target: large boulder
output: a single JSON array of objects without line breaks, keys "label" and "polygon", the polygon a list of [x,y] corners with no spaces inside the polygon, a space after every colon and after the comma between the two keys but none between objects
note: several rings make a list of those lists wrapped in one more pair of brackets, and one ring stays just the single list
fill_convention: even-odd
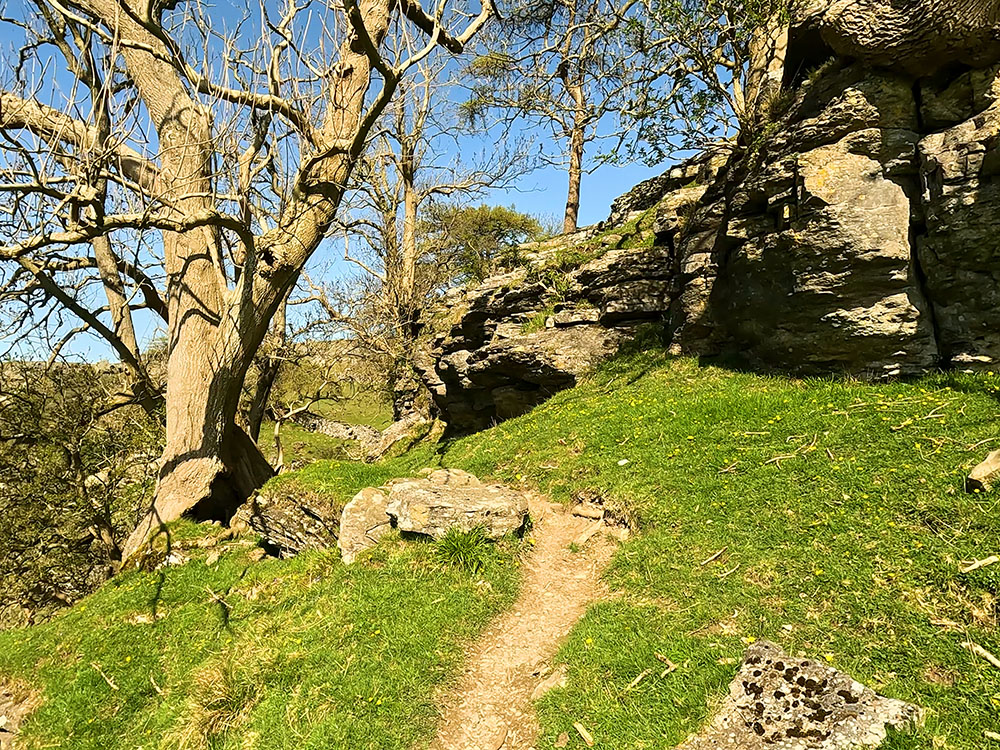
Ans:
[{"label": "large boulder", "polygon": [[920,711],[916,706],[880,696],[848,675],[817,662],[788,655],[773,643],[759,642],[750,647],[725,699],[706,728],[679,745],[678,750],[766,750],[771,747],[786,750],[859,750],[879,747],[887,737],[887,727],[903,730],[920,721]]},{"label": "large boulder", "polygon": [[816,35],[838,55],[862,60],[869,65],[891,68],[915,75],[928,75],[944,67],[958,63],[981,67],[1000,59],[1000,6],[993,0],[808,0],[795,8],[795,27],[804,43],[817,44]]},{"label": "large boulder", "polygon": [[435,427],[433,421],[426,418],[418,413],[411,413],[392,424],[381,432],[375,440],[366,446],[365,460],[371,462],[400,455],[413,446],[431,435]]},{"label": "large boulder", "polygon": [[396,527],[401,531],[430,536],[436,539],[442,538],[453,528],[466,532],[481,526],[490,538],[497,539],[521,529],[527,519],[528,503],[524,494],[510,488],[498,485],[485,485],[471,475],[463,472],[441,471],[423,479],[394,483],[390,490],[387,512]]}]

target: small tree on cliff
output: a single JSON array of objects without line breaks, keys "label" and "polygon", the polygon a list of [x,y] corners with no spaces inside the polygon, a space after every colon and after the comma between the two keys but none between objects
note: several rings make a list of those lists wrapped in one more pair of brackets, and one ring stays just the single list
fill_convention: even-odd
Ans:
[{"label": "small tree on cliff", "polygon": [[662,85],[650,94],[650,115],[640,122],[636,138],[647,148],[646,159],[656,161],[680,150],[703,148],[718,140],[750,140],[768,114],[782,83],[788,37],[788,25],[795,0],[642,0],[646,6],[648,65],[663,73]]},{"label": "small tree on cliff", "polygon": [[[548,128],[562,150],[547,161],[567,169],[568,185],[563,232],[571,232],[577,229],[582,176],[603,158],[616,157],[635,144],[635,124],[651,114],[649,92],[661,75],[659,70],[650,63],[645,8],[639,0],[517,0],[504,11],[503,23],[494,24],[481,52],[469,68],[476,81],[465,107],[469,120],[488,126],[490,113],[499,113],[502,119],[519,119]],[[604,141],[605,151],[587,161],[587,145]]]},{"label": "small tree on cliff", "polygon": [[517,211],[514,207],[483,205],[467,206],[451,203],[432,205],[422,222],[421,230],[427,255],[438,259],[439,263],[448,268],[448,275],[457,282],[478,282],[503,269],[522,266],[521,245],[530,241],[540,239],[546,232],[537,218]]},{"label": "small tree on cliff", "polygon": [[[308,260],[323,243],[372,130],[407,71],[441,47],[457,54],[490,17],[493,5],[439,2],[430,14],[413,0],[345,0],[335,3],[291,2],[274,18],[267,3],[235,24],[213,19],[214,10],[198,3],[79,0],[68,6],[53,0],[34,0],[35,14],[10,22],[26,30],[21,53],[10,56],[10,85],[0,91],[0,188],[5,196],[0,212],[2,301],[23,306],[26,327],[72,315],[82,328],[103,337],[133,374],[132,396],[152,410],[157,396],[138,354],[131,313],[141,306],[162,317],[169,333],[165,400],[166,444],[154,505],[125,547],[126,557],[140,546],[151,529],[186,512],[222,517],[273,473],[271,468],[234,419],[248,368],[274,316]],[[69,75],[53,72],[58,57]]]}]

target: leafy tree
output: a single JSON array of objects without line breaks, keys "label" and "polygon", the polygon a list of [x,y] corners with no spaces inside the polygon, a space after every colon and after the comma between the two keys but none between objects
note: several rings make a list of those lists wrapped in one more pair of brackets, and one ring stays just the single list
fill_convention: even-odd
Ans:
[{"label": "leafy tree", "polygon": [[636,137],[647,149],[646,156],[652,162],[681,150],[700,148],[719,140],[749,140],[767,114],[781,86],[788,38],[788,23],[796,0],[643,0],[646,5],[648,65],[663,73],[660,87],[651,94],[651,114],[640,123]]},{"label": "leafy tree", "polygon": [[521,246],[528,241],[540,239],[544,231],[537,218],[518,212],[512,207],[486,205],[466,206],[449,203],[433,204],[421,227],[425,255],[441,260],[449,269],[454,281],[480,281],[501,269],[522,265]]},{"label": "leafy tree", "polygon": [[158,452],[162,449],[162,431],[135,407],[115,408],[115,396],[123,379],[120,372],[106,366],[56,363],[0,362],[0,627],[43,616],[79,598],[104,581],[120,558],[122,542],[135,525],[144,499],[152,490]]}]

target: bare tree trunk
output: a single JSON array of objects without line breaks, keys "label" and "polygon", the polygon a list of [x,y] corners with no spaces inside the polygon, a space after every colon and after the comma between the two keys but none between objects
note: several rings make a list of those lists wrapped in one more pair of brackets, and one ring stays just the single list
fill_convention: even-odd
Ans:
[{"label": "bare tree trunk", "polygon": [[736,113],[740,118],[748,122],[757,123],[763,121],[767,109],[781,89],[784,73],[789,37],[789,24],[776,16],[766,25],[754,30],[749,45],[749,59],[745,90],[743,94],[744,113]]},{"label": "bare tree trunk", "polygon": [[[371,81],[372,62],[355,37],[343,43],[340,56],[342,73],[322,128],[330,142],[353,141],[358,147],[315,163],[293,196],[286,223],[257,240],[236,289],[230,292],[220,272],[218,235],[209,228],[181,233],[163,232],[168,295],[169,343],[166,404],[167,438],[154,504],[124,545],[123,559],[131,559],[155,530],[187,513],[197,518],[229,519],[240,503],[275,474],[255,443],[235,422],[245,376],[273,318],[308,258],[325,236],[333,221],[365,135],[357,125]],[[210,175],[212,134],[208,114],[190,98],[171,69],[144,51],[125,51],[127,63],[157,126],[162,157],[161,178],[175,206],[193,213],[206,208],[213,191]],[[357,10],[366,25],[367,41],[377,49],[388,31],[392,5],[391,0],[363,0]],[[157,50],[160,42],[137,26],[126,30]],[[306,189],[313,182],[335,187],[321,191]]]},{"label": "bare tree trunk", "polygon": [[585,139],[584,129],[582,125],[576,124],[571,134],[569,148],[569,154],[568,177],[569,181],[563,228],[563,233],[571,233],[576,231],[578,227],[578,222]]},{"label": "bare tree trunk", "polygon": [[281,355],[285,347],[287,336],[287,299],[282,302],[272,324],[273,346],[266,357],[258,358],[263,360],[259,366],[260,370],[247,419],[247,430],[249,435],[254,441],[259,443],[260,431],[280,368],[281,362]]}]

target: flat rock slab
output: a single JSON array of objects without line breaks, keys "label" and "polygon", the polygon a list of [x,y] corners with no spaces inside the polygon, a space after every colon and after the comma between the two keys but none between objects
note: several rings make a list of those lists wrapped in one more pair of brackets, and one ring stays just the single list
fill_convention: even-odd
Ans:
[{"label": "flat rock slab", "polygon": [[790,656],[772,643],[760,642],[747,649],[742,667],[731,684],[729,694],[708,727],[681,744],[677,750],[717,750],[721,748],[744,750],[856,750],[879,747],[887,737],[887,726],[905,730],[920,721],[921,712],[916,706],[880,696],[848,675],[816,662]]},{"label": "flat rock slab", "polygon": [[291,557],[306,549],[325,549],[337,545],[338,525],[341,513],[340,502],[336,498],[317,494],[301,497],[294,494],[285,495],[276,492],[253,497],[239,508],[231,523],[232,528],[249,527],[258,533],[269,544],[277,549],[283,557]]},{"label": "flat rock slab", "polygon": [[394,525],[401,531],[427,535],[436,539],[443,538],[452,527],[466,532],[481,526],[490,538],[499,538],[522,528],[527,518],[528,506],[526,495],[504,486],[482,484],[473,476],[463,472],[439,471],[424,479],[396,483],[391,488],[386,512],[394,519]]}]

